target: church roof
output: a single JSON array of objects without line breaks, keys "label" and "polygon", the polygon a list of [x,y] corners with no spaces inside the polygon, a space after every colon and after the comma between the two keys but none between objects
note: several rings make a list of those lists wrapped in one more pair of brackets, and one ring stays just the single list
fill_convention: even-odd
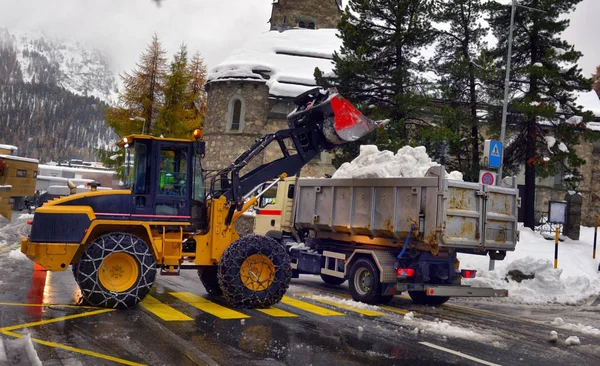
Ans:
[{"label": "church roof", "polygon": [[[343,10],[343,7],[342,0],[336,0],[336,3],[339,9],[342,10]],[[273,0],[273,3],[279,3],[279,0]]]},{"label": "church roof", "polygon": [[294,97],[310,89],[315,86],[314,71],[315,67],[319,67],[322,72],[329,73],[333,71],[332,53],[341,47],[341,41],[336,35],[337,29],[292,29],[281,32],[277,31],[270,31],[262,34],[252,39],[240,49],[236,51],[209,72],[208,82],[212,83],[227,80],[246,80],[266,83],[269,88],[270,95],[281,97]]}]

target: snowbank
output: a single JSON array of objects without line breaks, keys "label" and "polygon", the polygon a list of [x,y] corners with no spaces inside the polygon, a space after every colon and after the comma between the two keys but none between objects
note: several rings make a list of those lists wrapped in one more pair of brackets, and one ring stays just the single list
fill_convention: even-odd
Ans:
[{"label": "snowbank", "polygon": [[[399,177],[424,177],[429,169],[434,166],[439,166],[439,164],[431,160],[424,146],[415,147],[405,146],[398,150],[396,154],[388,150],[380,151],[376,145],[361,145],[359,156],[349,163],[345,163],[333,174],[333,178],[376,178]],[[454,171],[447,175],[449,179],[462,180],[462,173]]]},{"label": "snowbank", "polygon": [[[558,269],[553,269],[554,247],[554,241],[546,239],[538,233],[534,232],[527,228],[520,228],[520,240],[514,252],[508,252],[504,261],[496,261],[496,267],[495,271],[489,271],[489,257],[464,254],[458,256],[461,263],[461,268],[474,269],[478,270],[477,278],[465,281],[463,283],[478,287],[485,287],[504,288],[509,290],[509,298],[496,298],[492,301],[534,304],[556,303],[561,304],[578,304],[593,296],[600,294],[600,274],[598,270],[598,261],[592,258],[594,228],[581,227],[581,241],[575,241],[567,239],[559,244],[559,252]],[[524,279],[520,283],[509,278],[508,271],[518,270],[526,274],[535,274],[534,279]]]}]

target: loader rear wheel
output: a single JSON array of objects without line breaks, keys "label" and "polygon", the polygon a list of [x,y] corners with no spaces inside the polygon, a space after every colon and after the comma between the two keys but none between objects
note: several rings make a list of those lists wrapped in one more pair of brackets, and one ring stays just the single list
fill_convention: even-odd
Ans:
[{"label": "loader rear wheel", "polygon": [[427,296],[424,291],[409,291],[409,295],[415,304],[421,305],[434,306],[438,306],[443,304],[447,302],[450,298],[445,296]]},{"label": "loader rear wheel", "polygon": [[369,304],[378,304],[381,300],[381,287],[379,271],[372,259],[368,258],[362,258],[355,261],[351,268],[349,278],[349,287],[351,295],[355,301],[363,302]]},{"label": "loader rear wheel", "polygon": [[206,266],[198,270],[198,274],[201,281],[206,291],[211,295],[220,296],[222,295],[222,291],[219,285],[218,280],[218,266]]},{"label": "loader rear wheel", "polygon": [[237,240],[228,246],[221,259],[218,269],[218,281],[225,297],[233,306],[244,308],[267,308],[280,301],[289,286],[292,274],[289,256],[283,246],[272,238],[256,235],[248,235]]},{"label": "loader rear wheel", "polygon": [[132,308],[146,296],[153,284],[156,274],[156,263],[153,253],[145,242],[136,236],[128,233],[117,233],[105,234],[95,239],[87,248],[78,263],[73,265],[73,271],[76,281],[81,289],[84,300],[88,305],[113,308],[126,309]]},{"label": "loader rear wheel", "polygon": [[347,280],[344,278],[335,277],[333,276],[324,274],[320,274],[321,279],[327,284],[337,286],[342,284]]}]

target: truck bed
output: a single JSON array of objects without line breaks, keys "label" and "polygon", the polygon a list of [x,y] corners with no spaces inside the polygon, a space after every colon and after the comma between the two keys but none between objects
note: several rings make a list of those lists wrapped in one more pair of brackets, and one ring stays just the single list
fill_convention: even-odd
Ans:
[{"label": "truck bed", "polygon": [[442,167],[433,167],[424,178],[323,179],[299,178],[296,188],[294,220],[296,229],[306,229],[312,231],[315,237],[332,238],[336,240],[355,241],[375,245],[402,246],[412,228],[416,229],[417,235],[413,237],[414,241],[426,244],[426,248],[453,248],[475,252],[484,252],[489,250],[514,251],[518,237],[517,219],[519,203],[518,190],[515,185],[511,187],[501,187],[444,179]]}]

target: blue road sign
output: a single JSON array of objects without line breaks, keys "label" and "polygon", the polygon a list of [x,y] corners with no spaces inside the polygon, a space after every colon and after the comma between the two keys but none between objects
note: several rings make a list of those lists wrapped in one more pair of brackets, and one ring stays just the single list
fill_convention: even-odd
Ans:
[{"label": "blue road sign", "polygon": [[500,168],[501,164],[502,149],[503,147],[501,142],[499,141],[492,140],[490,141],[489,150],[489,167],[492,168]]}]

